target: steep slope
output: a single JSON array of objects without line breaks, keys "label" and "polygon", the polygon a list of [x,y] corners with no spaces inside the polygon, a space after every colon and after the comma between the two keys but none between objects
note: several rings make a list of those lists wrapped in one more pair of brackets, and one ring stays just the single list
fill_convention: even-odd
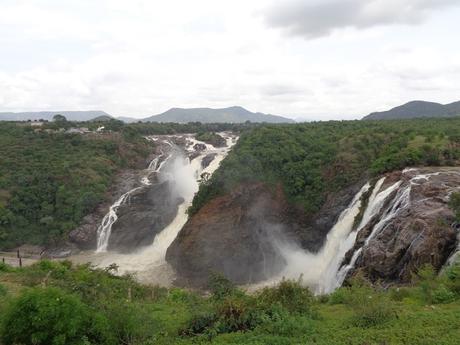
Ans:
[{"label": "steep slope", "polygon": [[185,109],[179,108],[172,108],[164,113],[143,119],[142,122],[169,122],[184,123],[191,122],[214,123],[240,123],[248,121],[255,122],[280,123],[293,123],[293,120],[279,116],[260,113],[253,113],[241,107],[236,106],[222,109],[200,108]]},{"label": "steep slope", "polygon": [[363,118],[363,120],[377,120],[400,119],[422,118],[429,117],[447,117],[460,116],[460,102],[457,102],[445,105],[437,103],[421,101],[413,101],[384,112],[375,112]]},{"label": "steep slope", "polygon": [[70,121],[88,121],[98,117],[111,117],[110,115],[103,111],[94,110],[96,111],[49,111],[27,112],[20,112],[16,113],[12,112],[6,112],[0,113],[0,121],[18,121],[37,120],[41,119],[51,121],[54,115],[59,114],[63,115]]}]

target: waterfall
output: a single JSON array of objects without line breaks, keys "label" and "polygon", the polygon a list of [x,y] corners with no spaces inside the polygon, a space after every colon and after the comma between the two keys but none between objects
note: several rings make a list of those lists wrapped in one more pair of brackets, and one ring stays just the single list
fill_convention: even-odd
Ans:
[{"label": "waterfall", "polygon": [[[340,286],[362,251],[361,247],[355,252],[349,266],[340,267],[347,252],[353,248],[358,234],[369,222],[374,216],[380,213],[388,197],[401,186],[402,180],[381,191],[385,178],[381,178],[375,185],[370,196],[362,218],[357,228],[353,229],[355,218],[360,212],[363,194],[369,191],[370,187],[369,182],[357,193],[348,207],[341,214],[336,223],[329,232],[322,249],[315,254],[286,243],[276,243],[286,263],[286,267],[280,275],[290,279],[297,279],[301,274],[304,282],[311,287],[316,294],[325,294],[333,291]],[[384,217],[374,228],[366,243],[376,236],[381,229],[404,208],[408,205],[410,192],[410,185],[397,193],[394,204],[384,213]]]},{"label": "waterfall", "polygon": [[[402,181],[397,182],[383,191],[380,190],[385,180],[385,176],[377,182],[375,186],[362,219],[357,229],[349,235],[346,241],[349,247],[347,251],[353,248],[358,234],[369,222],[376,214],[379,214],[386,200],[393,192],[399,188],[402,183]],[[341,286],[349,271],[354,268],[356,261],[362,252],[362,248],[358,248],[353,254],[349,264],[341,267],[337,273],[336,271],[336,279],[332,290]],[[386,224],[386,220],[382,226]]]},{"label": "waterfall", "polygon": [[143,187],[151,185],[149,180],[149,176],[154,172],[159,172],[163,166],[171,157],[170,155],[159,164],[160,161],[164,156],[163,152],[161,155],[156,157],[151,161],[146,170],[146,172],[140,181],[141,181],[142,186],[134,188],[130,190],[124,194],[109,208],[109,212],[105,215],[100,225],[97,230],[97,247],[96,252],[100,253],[108,251],[107,250],[113,224],[118,220],[117,209],[123,204],[129,201],[131,194]]},{"label": "waterfall", "polygon": [[296,280],[302,274],[304,282],[312,288],[317,294],[330,292],[334,287],[336,273],[343,257],[349,249],[346,239],[352,230],[355,219],[359,213],[362,201],[361,197],[371,188],[368,182],[355,196],[347,209],[342,212],[337,222],[328,234],[323,248],[316,254],[293,247],[287,244],[278,244],[278,247],[287,264],[280,276]]},{"label": "waterfall", "polygon": [[[93,263],[100,267],[106,267],[114,262],[118,265],[118,274],[134,273],[139,280],[158,284],[167,285],[172,281],[173,275],[165,260],[166,252],[188,219],[187,210],[192,204],[193,198],[199,187],[199,181],[203,173],[213,174],[234,144],[233,137],[225,133],[218,133],[224,137],[229,145],[223,148],[215,148],[211,145],[199,141],[192,137],[187,137],[186,151],[191,154],[196,151],[192,148],[196,144],[206,145],[206,150],[199,152],[198,156],[192,160],[177,152],[171,154],[159,164],[159,160],[150,166],[156,166],[156,171],[161,173],[157,176],[160,181],[168,181],[174,194],[184,200],[179,206],[177,213],[172,222],[156,235],[151,245],[140,249],[136,253],[126,254],[108,252],[93,259]],[[203,170],[201,162],[205,155],[216,153],[214,160]],[[112,223],[116,220],[116,206],[114,209],[115,219]],[[164,167],[166,160],[168,164]],[[122,200],[120,204],[126,201]]]},{"label": "waterfall", "polygon": [[119,206],[123,204],[128,197],[131,191],[129,191],[121,196],[110,208],[108,213],[104,217],[97,231],[97,252],[104,252],[107,250],[109,237],[110,237],[112,225],[115,223],[118,218],[116,212]]}]

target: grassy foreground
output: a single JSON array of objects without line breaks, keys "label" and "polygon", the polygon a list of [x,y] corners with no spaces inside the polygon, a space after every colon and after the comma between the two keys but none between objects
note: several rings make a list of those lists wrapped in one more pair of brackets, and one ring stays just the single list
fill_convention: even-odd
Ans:
[{"label": "grassy foreground", "polygon": [[205,296],[179,289],[168,289],[140,285],[128,276],[118,277],[113,274],[116,266],[103,270],[82,266],[73,266],[68,262],[42,261],[31,267],[16,269],[0,264],[0,344],[54,344],[248,344],[350,344],[363,345],[404,344],[458,344],[460,337],[460,266],[455,266],[437,277],[429,267],[420,271],[413,286],[383,290],[378,287],[370,287],[362,280],[358,280],[328,296],[315,297],[297,281],[284,281],[278,286],[249,295],[236,288],[222,276],[214,275],[210,278],[209,295]]}]

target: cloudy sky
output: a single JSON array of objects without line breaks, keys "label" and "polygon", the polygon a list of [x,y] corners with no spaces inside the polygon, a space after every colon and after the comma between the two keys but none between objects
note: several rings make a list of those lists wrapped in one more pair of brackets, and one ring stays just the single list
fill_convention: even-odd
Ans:
[{"label": "cloudy sky", "polygon": [[140,117],[160,113],[172,107],[221,107],[240,105],[252,110],[282,115],[299,119],[353,119],[376,110],[383,110],[414,99],[421,99],[445,103],[460,100],[460,47],[457,42],[460,31],[460,0],[142,0],[0,0],[0,111],[69,110],[102,109],[113,115]]}]

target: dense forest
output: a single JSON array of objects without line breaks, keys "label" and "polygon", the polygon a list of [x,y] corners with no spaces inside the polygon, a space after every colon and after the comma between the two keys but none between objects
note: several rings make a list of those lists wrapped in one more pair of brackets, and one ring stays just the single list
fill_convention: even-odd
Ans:
[{"label": "dense forest", "polygon": [[243,183],[264,182],[270,185],[281,183],[291,203],[302,207],[307,214],[314,214],[322,205],[328,193],[333,193],[362,179],[410,166],[458,165],[460,157],[460,118],[453,119],[433,119],[378,121],[336,121],[286,125],[267,125],[256,127],[244,132],[237,144],[210,180],[202,184],[189,211],[192,214],[198,211],[209,199],[232,190],[238,185]]},{"label": "dense forest", "polygon": [[149,143],[140,137],[133,138],[114,132],[96,135],[89,134],[84,136],[77,134],[36,132],[30,126],[11,123],[0,123],[0,249],[11,248],[22,243],[37,244],[49,244],[61,239],[78,224],[82,217],[90,212],[105,198],[105,194],[113,182],[114,174],[122,168],[138,168],[143,167],[145,159],[152,149]]},{"label": "dense forest", "polygon": [[222,276],[214,274],[209,279],[209,295],[205,297],[196,293],[175,288],[170,289],[140,285],[130,276],[115,276],[116,265],[105,269],[92,269],[87,266],[74,266],[69,262],[56,262],[42,261],[32,266],[19,269],[0,264],[0,344],[7,345],[95,345],[212,344],[283,345],[302,344],[337,345],[404,345],[457,345],[460,334],[458,323],[460,316],[460,266],[453,266],[438,277],[429,266],[419,271],[413,285],[402,288],[371,286],[358,277],[346,286],[329,295],[315,297],[297,281],[283,281],[277,286],[264,288],[256,293],[249,294],[237,288]]},{"label": "dense forest", "polygon": [[[193,123],[185,124],[163,123],[137,123],[127,125],[120,121],[115,120],[100,122],[69,122],[62,116],[58,116],[54,122],[45,122],[39,127],[31,126],[32,122],[0,122],[0,250],[13,248],[22,244],[50,245],[65,239],[68,232],[77,226],[84,216],[93,211],[98,204],[107,199],[107,191],[113,183],[116,173],[123,169],[133,168],[140,169],[146,167],[146,158],[153,150],[153,144],[143,137],[155,134],[200,133],[202,139],[215,143],[224,140],[213,132],[230,130],[238,132],[258,126],[250,123],[242,124],[209,124]],[[73,128],[85,128],[89,132],[84,134],[74,134],[65,132]],[[101,127],[105,128],[99,132],[95,131]]]}]

